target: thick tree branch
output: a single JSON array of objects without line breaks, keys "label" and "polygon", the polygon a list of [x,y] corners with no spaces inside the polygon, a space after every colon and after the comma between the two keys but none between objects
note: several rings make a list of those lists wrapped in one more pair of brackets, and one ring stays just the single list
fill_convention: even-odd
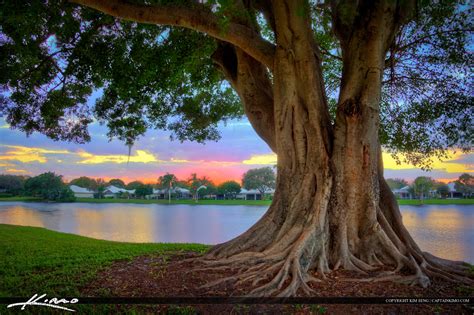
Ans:
[{"label": "thick tree branch", "polygon": [[232,45],[220,42],[218,48],[212,56],[213,61],[220,68],[227,79],[238,93],[243,104],[246,115],[255,131],[268,145],[276,153],[276,145],[275,128],[272,85],[269,79],[265,68],[258,62],[238,48],[232,47]]},{"label": "thick tree branch", "polygon": [[140,23],[176,26],[184,27],[205,33],[217,39],[231,43],[240,48],[254,58],[269,68],[273,69],[273,61],[275,49],[274,45],[265,40],[257,33],[249,27],[235,23],[229,23],[224,25],[220,23],[218,17],[201,5],[197,4],[191,7],[182,5],[147,5],[131,4],[121,0],[70,0],[72,2],[92,8],[115,17]]}]

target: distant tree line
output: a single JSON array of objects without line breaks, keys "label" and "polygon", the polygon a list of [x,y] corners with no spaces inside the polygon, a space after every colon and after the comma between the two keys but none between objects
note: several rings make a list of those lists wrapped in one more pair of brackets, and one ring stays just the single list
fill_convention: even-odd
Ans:
[{"label": "distant tree line", "polygon": [[[397,178],[393,179],[386,179],[387,183],[392,190],[398,190],[408,186],[408,192],[413,197],[421,200],[429,198],[446,198],[451,197],[451,192],[448,185],[446,183],[434,180],[431,177],[421,176],[417,177],[410,185],[406,180]],[[466,199],[474,196],[474,177],[467,173],[463,173],[454,183],[454,188],[457,194],[459,194]]]},{"label": "distant tree line", "polygon": [[62,176],[51,172],[48,172],[32,177],[9,175],[0,174],[0,194],[4,196],[30,196],[39,198],[46,201],[55,201],[70,202],[76,199],[73,192],[63,180]]},{"label": "distant tree line", "polygon": [[[135,197],[142,198],[152,194],[154,189],[161,189],[166,194],[170,193],[173,199],[178,198],[176,188],[183,188],[188,189],[194,198],[203,198],[220,195],[225,199],[235,199],[243,187],[249,190],[254,189],[260,192],[263,197],[270,190],[275,188],[275,175],[273,169],[269,167],[248,170],[242,177],[242,185],[235,181],[230,180],[217,185],[207,176],[201,177],[194,173],[184,180],[180,180],[173,174],[168,173],[158,178],[155,184],[146,184],[140,181],[132,181],[127,184],[122,179],[113,179],[106,181],[100,178],[96,179],[84,176],[72,180],[68,183],[64,182],[63,177],[52,172],[47,172],[33,177],[17,175],[0,174],[0,197],[19,196],[31,196],[52,201],[74,201],[75,197],[68,185],[74,185],[88,189],[94,192],[96,198],[102,198],[106,187],[111,185],[129,190],[135,190]],[[450,197],[450,190],[447,184],[435,180],[430,177],[417,177],[410,185],[406,180],[398,178],[385,180],[393,191],[408,186],[408,191],[413,198],[423,199],[432,198],[445,198]],[[465,198],[474,197],[474,176],[464,172],[454,183],[455,190]],[[128,198],[127,192],[119,197]],[[203,186],[206,188],[198,189]]]}]

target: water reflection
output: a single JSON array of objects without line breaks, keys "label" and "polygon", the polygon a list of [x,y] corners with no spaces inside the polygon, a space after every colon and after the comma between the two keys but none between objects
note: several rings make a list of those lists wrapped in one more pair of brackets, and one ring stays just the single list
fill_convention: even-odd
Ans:
[{"label": "water reflection", "polygon": [[[83,203],[65,204],[2,202],[0,206],[0,223],[43,227],[53,230],[108,240],[134,242],[190,242],[210,244],[216,244],[230,239],[245,231],[262,216],[267,208],[258,206],[172,205],[94,204]],[[422,249],[444,258],[474,262],[474,207],[468,206],[427,205],[421,207],[401,206],[404,224]]]},{"label": "water reflection", "polygon": [[455,260],[466,260],[474,263],[474,245],[472,242],[474,239],[474,233],[473,229],[474,223],[474,207],[470,206],[444,206],[427,205],[423,206],[402,206],[403,221],[405,225],[422,250],[432,253],[438,256]]}]

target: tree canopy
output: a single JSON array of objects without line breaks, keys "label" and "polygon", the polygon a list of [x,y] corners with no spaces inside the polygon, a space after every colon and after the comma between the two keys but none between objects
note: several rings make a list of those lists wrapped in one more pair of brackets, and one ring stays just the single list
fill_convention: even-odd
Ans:
[{"label": "tree canopy", "polygon": [[5,192],[10,194],[17,195],[23,192],[25,183],[28,178],[29,177],[18,175],[17,175],[0,174],[0,190],[5,190]]},{"label": "tree canopy", "polygon": [[422,200],[427,197],[430,192],[435,186],[435,182],[431,177],[421,176],[415,179],[411,187],[415,195],[416,195]]},{"label": "tree canopy", "polygon": [[[202,195],[212,193],[215,187],[211,180],[207,177],[206,176],[198,177],[197,173],[192,173],[188,179],[187,181],[188,185],[187,185],[191,193],[194,197],[195,198]],[[202,189],[199,188],[203,186],[207,187],[205,188],[207,189],[202,188]],[[209,190],[206,188],[209,187]]]},{"label": "tree canopy", "polygon": [[62,176],[57,175],[52,172],[47,172],[31,178],[27,179],[25,183],[25,189],[29,195],[40,197],[45,200],[56,201],[74,201],[75,197],[73,193],[69,187],[62,182]]},{"label": "tree canopy", "polygon": [[[221,74],[215,66],[226,41],[243,49],[260,62],[271,72],[275,38],[272,19],[265,1],[251,1],[243,8],[239,2],[216,0],[199,3],[192,1],[109,1],[101,2],[76,0],[80,5],[66,1],[47,1],[3,2],[0,18],[0,79],[1,91],[0,110],[11,127],[29,133],[40,132],[55,140],[67,140],[81,143],[91,140],[87,126],[95,120],[107,125],[109,138],[118,138],[130,145],[148,129],[163,129],[171,131],[171,136],[180,140],[206,141],[219,139],[217,123],[243,116],[244,110],[231,86],[232,76]],[[386,150],[401,153],[412,163],[427,167],[426,158],[436,155],[441,157],[448,148],[467,150],[472,147],[473,85],[471,71],[473,65],[472,42],[472,8],[454,0],[434,2],[419,1],[415,18],[399,30],[386,58],[384,73],[380,138]],[[301,10],[311,10],[314,35],[320,47],[325,82],[331,113],[334,113],[342,71],[341,46],[332,29],[331,8],[316,1]],[[102,95],[92,105],[87,102],[95,90]],[[139,11],[154,13],[134,16]],[[259,114],[247,111],[247,115]]]},{"label": "tree canopy", "polygon": [[408,185],[408,183],[406,180],[398,178],[392,179],[393,178],[390,178],[386,179],[386,181],[389,186],[392,190],[395,189],[399,189],[404,187]]},{"label": "tree canopy", "polygon": [[147,184],[143,184],[141,185],[136,187],[135,192],[136,196],[140,197],[144,197],[153,193],[153,189],[151,185]]},{"label": "tree canopy", "polygon": [[176,176],[173,174],[167,173],[164,175],[159,177],[158,180],[158,186],[162,189],[166,189],[166,191],[173,187],[178,180]]},{"label": "tree canopy", "polygon": [[235,198],[236,195],[240,193],[241,189],[241,185],[235,181],[228,181],[221,183],[218,187],[218,191],[223,194],[224,194],[226,198],[228,197]]},{"label": "tree canopy", "polygon": [[275,188],[275,180],[276,182],[275,174],[271,167],[264,167],[262,168],[252,169],[246,172],[243,176],[242,182],[245,189],[255,189],[259,191],[263,195],[267,190]]},{"label": "tree canopy", "polygon": [[95,179],[84,176],[80,176],[82,177],[76,178],[74,179],[69,182],[70,185],[74,185],[91,190],[96,191],[99,185],[99,184]]},{"label": "tree canopy", "polygon": [[143,186],[144,184],[143,182],[136,180],[138,181],[133,181],[129,183],[126,185],[126,189],[131,190],[136,189]]},{"label": "tree canopy", "polygon": [[460,192],[466,197],[471,196],[474,192],[474,176],[471,175],[467,173],[464,173],[459,177],[457,181],[455,181],[455,187],[456,191]]},{"label": "tree canopy", "polygon": [[110,181],[109,179],[108,185],[112,185],[116,187],[122,188],[126,188],[124,187],[126,186],[123,180],[119,179],[111,179]]}]

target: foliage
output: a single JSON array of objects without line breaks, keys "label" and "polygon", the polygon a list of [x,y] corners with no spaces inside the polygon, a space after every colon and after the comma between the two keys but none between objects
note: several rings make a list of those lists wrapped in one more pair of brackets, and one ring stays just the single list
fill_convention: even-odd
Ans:
[{"label": "foliage", "polygon": [[15,175],[0,174],[0,190],[4,189],[6,193],[13,195],[19,195],[23,192],[25,183],[28,177]]},{"label": "foliage", "polygon": [[104,186],[100,186],[96,189],[98,190],[94,193],[94,198],[100,199],[104,198],[105,187]]},{"label": "foliage", "polygon": [[126,189],[129,190],[137,189],[138,188],[144,185],[145,184],[140,181],[133,181],[131,182],[126,185]]},{"label": "foliage", "polygon": [[221,183],[218,187],[219,193],[224,194],[226,199],[229,198],[234,199],[236,195],[240,193],[241,189],[241,185],[235,181],[228,181]]},{"label": "foliage", "polygon": [[471,175],[467,173],[463,173],[465,174],[460,175],[459,179],[455,182],[455,188],[458,192],[462,193],[464,197],[468,197],[472,195],[474,192],[474,176]]},{"label": "foliage", "polygon": [[108,185],[112,185],[119,188],[125,188],[126,186],[124,182],[120,179],[111,179],[110,181],[109,179]]},{"label": "foliage", "polygon": [[216,186],[210,181],[205,185],[206,187],[206,189],[203,189],[199,190],[199,196],[214,195],[218,194],[218,190],[217,186]]},{"label": "foliage", "polygon": [[173,187],[173,186],[178,180],[174,174],[167,173],[164,175],[159,177],[158,182],[158,187],[167,191],[171,188]]},{"label": "foliage", "polygon": [[135,188],[135,195],[138,197],[144,197],[153,193],[153,188],[151,185],[143,184]]},{"label": "foliage", "polygon": [[187,180],[177,180],[175,183],[175,187],[178,187],[187,189],[191,188],[189,186],[189,184]]},{"label": "foliage", "polygon": [[443,198],[445,198],[449,196],[450,191],[448,185],[443,183],[437,183],[437,185],[436,190],[439,195]]},{"label": "foliage", "polygon": [[34,177],[28,179],[25,183],[25,189],[28,194],[32,196],[39,197],[45,200],[54,201],[74,201],[75,199],[74,194],[68,186],[64,184],[62,180],[62,176],[57,175],[52,172],[47,172]]},{"label": "foliage", "polygon": [[427,197],[430,192],[435,186],[435,182],[432,178],[423,176],[416,178],[411,186],[413,190],[414,195],[419,197],[420,201]]},{"label": "foliage", "polygon": [[[78,6],[66,1],[53,0],[46,2],[23,2],[2,4],[1,27],[2,37],[1,56],[8,56],[1,62],[0,81],[3,91],[8,91],[8,99],[4,99],[3,110],[11,126],[29,133],[39,131],[56,140],[67,140],[81,143],[91,140],[87,128],[94,117],[109,127],[108,136],[118,138],[130,145],[149,128],[169,129],[173,136],[181,140],[189,139],[199,141],[220,138],[216,128],[219,121],[242,116],[242,110],[236,95],[214,67],[209,57],[215,48],[215,41],[202,34],[182,29],[145,25],[119,20],[90,9]],[[95,102],[95,107],[89,107],[86,102],[94,90],[101,90],[104,95]]]},{"label": "foliage", "polygon": [[259,191],[263,196],[265,192],[270,189],[274,189],[276,180],[275,175],[271,167],[264,167],[262,168],[252,169],[246,172],[243,176],[242,182],[245,189],[255,189]]},{"label": "foliage", "polygon": [[205,190],[204,188],[199,189],[199,188],[203,186],[209,186],[213,185],[210,179],[205,176],[199,178],[196,173],[192,173],[187,182],[190,191],[193,196],[194,199],[197,199],[198,195],[198,193],[200,197],[208,193],[206,193],[207,187]]},{"label": "foliage", "polygon": [[408,186],[408,182],[406,180],[398,178],[393,179],[391,178],[387,178],[386,181],[388,185],[392,190],[396,189],[400,189],[406,186]]},{"label": "foliage", "polygon": [[473,78],[471,71],[474,59],[472,53],[473,8],[465,5],[462,1],[419,1],[417,15],[415,19],[400,30],[387,56],[383,87],[381,139],[386,149],[393,153],[398,152],[404,154],[404,159],[425,168],[429,167],[429,157],[434,156],[445,158],[446,149],[453,148],[467,151],[472,148],[472,140],[473,126],[471,117],[474,113]]},{"label": "foliage", "polygon": [[96,180],[95,179],[84,176],[81,176],[81,177],[71,180],[69,184],[71,185],[75,185],[84,188],[86,188],[93,191],[97,190],[98,186],[98,184]]}]

